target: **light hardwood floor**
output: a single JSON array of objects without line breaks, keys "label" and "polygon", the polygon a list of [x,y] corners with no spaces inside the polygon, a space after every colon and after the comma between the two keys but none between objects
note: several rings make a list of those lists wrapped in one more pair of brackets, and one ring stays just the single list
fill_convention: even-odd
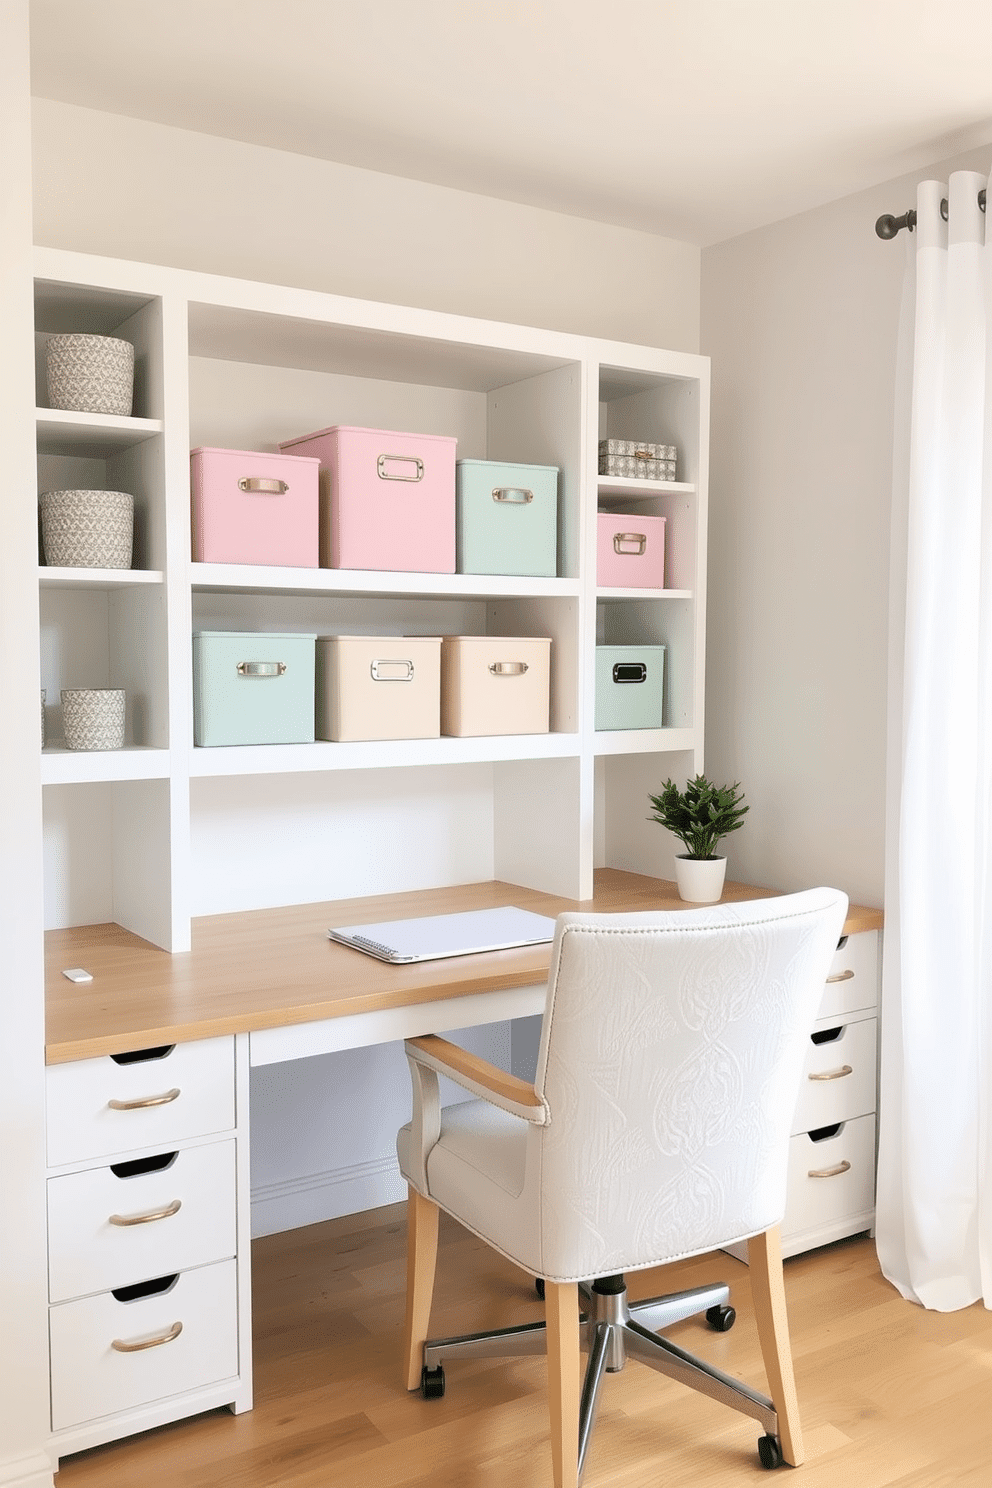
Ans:
[{"label": "light hardwood floor", "polygon": [[[57,1488],[270,1488],[547,1488],[551,1478],[542,1359],[465,1363],[447,1370],[447,1394],[438,1402],[407,1394],[400,1379],[405,1269],[405,1204],[254,1242],[255,1409],[237,1418],[222,1410],[64,1460]],[[978,1305],[951,1315],[930,1314],[904,1301],[881,1277],[872,1240],[862,1236],[786,1262],[786,1285],[807,1460],[794,1479],[810,1488],[988,1488],[992,1481],[992,1313]],[[658,1483],[728,1488],[765,1478],[756,1456],[758,1425],[634,1363],[606,1379],[582,1488],[641,1488]],[[536,1318],[542,1310],[530,1280],[442,1216],[438,1280],[431,1327],[435,1337]],[[728,1335],[713,1334],[699,1319],[680,1324],[669,1335],[760,1389],[765,1388],[751,1310],[747,1267],[718,1254],[631,1278],[631,1293],[643,1296],[720,1278],[730,1283],[739,1321]]]}]

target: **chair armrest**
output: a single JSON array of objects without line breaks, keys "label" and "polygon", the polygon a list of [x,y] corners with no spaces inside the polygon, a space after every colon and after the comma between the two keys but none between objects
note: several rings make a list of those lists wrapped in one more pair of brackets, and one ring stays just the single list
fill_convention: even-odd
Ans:
[{"label": "chair armrest", "polygon": [[549,1116],[547,1105],[531,1084],[492,1065],[478,1056],[467,1051],[436,1035],[428,1035],[405,1040],[405,1049],[409,1060],[450,1078],[466,1090],[531,1123],[542,1125],[547,1123]]}]

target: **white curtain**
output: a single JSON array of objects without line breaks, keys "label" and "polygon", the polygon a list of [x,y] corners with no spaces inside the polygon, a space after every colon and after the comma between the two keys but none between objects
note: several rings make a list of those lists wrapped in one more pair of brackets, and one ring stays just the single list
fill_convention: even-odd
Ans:
[{"label": "white curtain", "polygon": [[889,769],[877,1229],[878,1252],[883,1272],[902,1294],[934,1310],[949,1311],[992,1298],[992,881],[992,369],[992,240],[977,198],[988,182],[973,171],[919,186],[916,231],[907,235],[907,276],[897,397],[890,652]]}]

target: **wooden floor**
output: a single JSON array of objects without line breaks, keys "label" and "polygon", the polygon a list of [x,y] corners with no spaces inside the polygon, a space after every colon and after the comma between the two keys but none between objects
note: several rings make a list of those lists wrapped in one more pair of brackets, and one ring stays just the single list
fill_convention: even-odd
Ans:
[{"label": "wooden floor", "polygon": [[[403,1306],[405,1205],[399,1205],[254,1242],[255,1409],[236,1418],[222,1410],[63,1460],[57,1488],[263,1488],[547,1488],[550,1480],[542,1359],[448,1365],[445,1399],[429,1402],[400,1388],[400,1338]],[[939,1488],[992,1485],[992,1314],[978,1305],[951,1315],[930,1314],[902,1300],[880,1275],[872,1241],[863,1236],[786,1262],[786,1282],[807,1461],[794,1480],[812,1488]],[[623,1372],[606,1378],[582,1488],[642,1488],[661,1483],[720,1488],[766,1480],[755,1454],[759,1425],[632,1362]],[[442,1238],[432,1332],[441,1336],[537,1318],[542,1314],[530,1280],[442,1217]],[[728,1335],[713,1334],[699,1319],[672,1328],[670,1336],[762,1390],[766,1388],[751,1318],[747,1266],[719,1253],[663,1272],[644,1272],[631,1279],[632,1297],[714,1280],[729,1281],[739,1321]]]}]

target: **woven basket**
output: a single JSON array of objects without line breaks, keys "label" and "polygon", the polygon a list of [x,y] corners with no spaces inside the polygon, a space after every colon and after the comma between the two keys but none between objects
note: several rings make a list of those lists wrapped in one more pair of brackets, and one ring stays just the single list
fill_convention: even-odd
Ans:
[{"label": "woven basket", "polygon": [[125,729],[125,691],[120,689],[62,689],[61,696],[66,747],[71,750],[110,750],[123,748]]},{"label": "woven basket", "polygon": [[49,336],[47,348],[47,380],[50,406],[54,409],[102,413],[129,416],[133,410],[134,348],[131,343],[119,339],[87,334],[61,334]]},{"label": "woven basket", "polygon": [[46,564],[51,567],[67,567],[129,569],[132,561],[134,500],[130,493],[99,490],[66,490],[46,492],[41,495],[42,538]]}]

